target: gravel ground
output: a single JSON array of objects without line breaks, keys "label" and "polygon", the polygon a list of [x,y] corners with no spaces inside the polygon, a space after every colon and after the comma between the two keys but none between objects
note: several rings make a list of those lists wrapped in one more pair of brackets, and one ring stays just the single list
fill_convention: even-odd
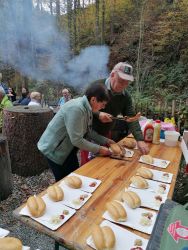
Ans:
[{"label": "gravel ground", "polygon": [[52,174],[49,170],[45,170],[42,174],[38,176],[34,176],[25,178],[14,174],[12,175],[13,181],[13,191],[11,195],[5,200],[0,203],[0,227],[1,227],[10,231],[10,236],[19,237],[17,238],[21,239],[23,244],[31,247],[31,250],[36,250],[38,247],[41,250],[54,250],[54,240],[44,235],[39,233],[31,228],[26,226],[13,217],[12,211],[21,205],[31,195],[39,193],[45,189],[51,184],[55,182]]}]

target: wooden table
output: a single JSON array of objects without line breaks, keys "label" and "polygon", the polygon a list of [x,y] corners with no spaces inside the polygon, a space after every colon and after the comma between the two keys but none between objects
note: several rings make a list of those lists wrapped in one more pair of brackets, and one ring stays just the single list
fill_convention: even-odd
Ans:
[{"label": "wooden table", "polygon": [[[84,165],[75,171],[76,173],[90,177],[100,179],[102,183],[93,194],[93,195],[83,207],[76,212],[76,214],[57,230],[53,231],[38,223],[28,217],[19,215],[19,212],[24,205],[18,208],[14,211],[14,215],[20,220],[40,232],[46,234],[62,245],[69,249],[82,250],[92,250],[86,243],[86,239],[90,234],[92,226],[95,223],[99,224],[102,220],[102,215],[105,210],[105,205],[107,201],[114,199],[123,188],[129,185],[129,180],[141,163],[137,162],[140,156],[139,150],[136,150],[131,162],[112,159],[105,157],[98,157]],[[170,161],[170,165],[165,169],[161,169],[146,165],[144,165],[159,170],[169,172],[174,174],[169,193],[167,198],[172,198],[180,161],[181,157],[181,150],[179,146],[175,147],[167,147],[162,143],[159,145],[151,145],[150,155],[159,158]],[[127,229],[145,238],[149,238],[149,236],[140,232],[126,228]]]}]

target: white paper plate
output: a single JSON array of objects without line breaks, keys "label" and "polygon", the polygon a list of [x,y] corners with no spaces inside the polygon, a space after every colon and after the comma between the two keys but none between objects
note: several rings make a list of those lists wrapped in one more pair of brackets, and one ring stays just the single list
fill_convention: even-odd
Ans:
[{"label": "white paper plate", "polygon": [[[81,175],[79,175],[75,173],[72,173],[67,176],[75,176],[79,177],[82,181],[82,185],[80,189],[81,190],[85,191],[86,192],[93,193],[101,183],[101,180],[99,180],[92,178]],[[90,186],[93,183],[95,183],[95,186],[94,187]],[[62,181],[63,185],[65,184],[66,185],[64,181]]]},{"label": "white paper plate", "polygon": [[[145,189],[141,189],[143,190],[151,192],[153,192],[160,195],[162,194],[167,197],[168,193],[170,189],[170,185],[165,183],[160,182],[147,179],[147,183],[148,181],[149,188]],[[161,193],[160,190],[160,185],[164,185],[166,187],[166,191],[165,189],[164,193]],[[139,189],[137,188],[131,183],[130,187],[132,187],[136,189]]]},{"label": "white paper plate", "polygon": [[[63,204],[67,206],[71,207],[75,209],[78,209],[82,207],[88,200],[92,195],[92,194],[85,192],[84,191],[70,188],[65,184],[61,182],[59,186],[63,189],[64,195],[64,199],[62,201],[56,202],[54,203],[59,204],[57,203]],[[54,202],[52,201],[51,201],[47,194],[42,197],[45,197],[48,201],[49,202]],[[75,205],[75,201],[78,201],[77,205],[76,203]],[[81,195],[83,198],[84,199],[80,199]]]},{"label": "white paper plate", "polygon": [[[21,215],[25,215],[30,217],[36,221],[49,228],[53,230],[55,230],[61,226],[71,217],[75,214],[76,210],[66,206],[60,203],[54,202],[49,199],[47,198],[49,197],[43,197],[44,202],[45,200],[46,206],[46,210],[44,215],[38,218],[36,218],[32,217],[26,205],[20,212]],[[52,223],[51,221],[53,216],[60,216],[63,212],[63,210],[68,210],[69,214],[64,216],[64,219],[60,220],[60,222],[56,223]]]},{"label": "white paper plate", "polygon": [[[148,240],[133,233],[125,229],[110,222],[110,221],[105,220],[99,225],[104,226],[109,226],[113,231],[115,235],[116,240],[115,247],[114,246],[113,250],[121,250],[125,249],[128,250],[135,246],[134,245],[134,241],[137,239],[142,240],[143,245],[141,246],[143,250],[145,250],[147,246],[148,242]],[[95,249],[96,249],[91,236],[86,241],[88,245]]]},{"label": "white paper plate", "polygon": [[6,236],[11,232],[2,228],[0,228],[0,238],[4,238]]},{"label": "white paper plate", "polygon": [[142,155],[139,160],[139,162],[149,165],[150,165],[161,168],[167,168],[167,167],[170,163],[170,161],[157,158],[153,158],[154,162],[152,164],[146,163],[146,162],[142,160]]},{"label": "white paper plate", "polygon": [[129,149],[125,147],[125,152],[124,156],[128,158],[129,158],[133,157],[134,153],[134,151]]},{"label": "white paper plate", "polygon": [[[122,225],[127,226],[136,230],[143,232],[147,234],[151,234],[153,227],[154,226],[157,215],[155,212],[146,209],[140,208],[132,209],[128,207],[125,203],[121,203],[124,207],[127,213],[127,221],[123,222],[118,222],[114,221],[108,212],[107,210],[103,215],[103,219],[104,218],[108,220]],[[153,216],[151,221],[151,225],[145,226],[141,225],[139,222],[142,216],[142,213],[148,213],[148,212],[152,214]]]},{"label": "white paper plate", "polygon": [[[161,204],[165,202],[167,198],[166,195],[161,195],[161,194],[159,195],[149,191],[140,189],[137,189],[130,187],[129,186],[128,190],[132,191],[136,193],[137,193],[141,200],[141,207],[144,207],[153,209],[158,211],[160,207]],[[160,196],[162,200],[161,202],[156,202],[155,196],[156,198],[156,196]]]},{"label": "white paper plate", "polygon": [[[166,172],[156,170],[147,168],[153,173],[153,177],[152,180],[158,181],[166,183],[170,183],[169,184],[172,182],[173,174]],[[168,174],[168,176],[165,176],[165,174]]]}]

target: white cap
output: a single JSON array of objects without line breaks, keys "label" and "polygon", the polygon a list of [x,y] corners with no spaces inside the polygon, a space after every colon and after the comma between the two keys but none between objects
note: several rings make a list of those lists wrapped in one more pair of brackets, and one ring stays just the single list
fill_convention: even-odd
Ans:
[{"label": "white cap", "polygon": [[115,65],[112,71],[116,71],[121,79],[124,79],[130,81],[134,81],[134,78],[132,74],[133,73],[133,69],[131,65],[125,62],[119,62],[119,63]]}]

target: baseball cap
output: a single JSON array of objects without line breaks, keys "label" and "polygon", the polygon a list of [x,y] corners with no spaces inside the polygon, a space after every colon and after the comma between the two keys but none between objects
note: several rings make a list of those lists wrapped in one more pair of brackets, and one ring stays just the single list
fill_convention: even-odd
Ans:
[{"label": "baseball cap", "polygon": [[131,65],[125,62],[120,62],[114,66],[113,71],[116,71],[121,79],[124,79],[130,81],[134,81],[134,78],[132,74],[133,73],[133,69]]}]

